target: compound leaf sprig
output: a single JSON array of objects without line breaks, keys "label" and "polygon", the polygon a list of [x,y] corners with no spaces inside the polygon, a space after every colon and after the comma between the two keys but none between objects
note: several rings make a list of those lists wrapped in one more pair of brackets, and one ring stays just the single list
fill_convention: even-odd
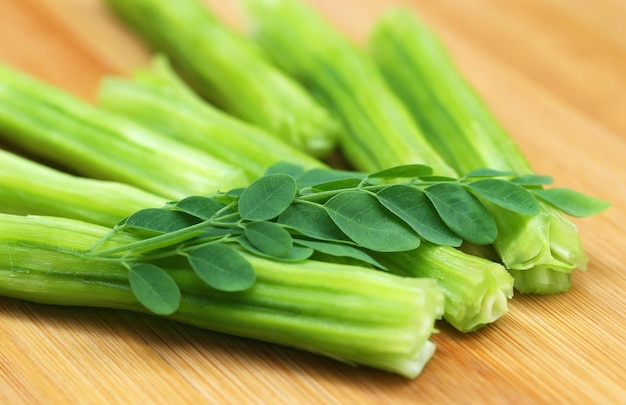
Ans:
[{"label": "compound leaf sprig", "polygon": [[[486,202],[523,215],[537,215],[540,210],[540,202],[551,205],[567,214],[580,217],[595,215],[608,207],[609,203],[568,189],[543,187],[552,183],[552,177],[539,175],[521,175],[489,169],[477,169],[457,179],[433,175],[431,167],[418,164],[397,166],[370,174],[332,169],[305,170],[293,164],[281,163],[269,168],[266,174],[245,187],[208,196],[193,196],[171,202],[160,208],[150,208],[137,211],[119,223],[111,232],[85,254],[119,261],[129,268],[131,289],[143,305],[154,312],[162,314],[173,313],[179,305],[180,295],[175,283],[155,262],[165,257],[183,256],[201,281],[220,291],[244,291],[254,286],[256,274],[244,255],[252,254],[280,261],[301,261],[316,255],[354,261],[366,266],[386,270],[369,252],[395,252],[417,249],[424,240],[433,244],[458,247],[465,241],[481,245],[492,244],[499,234],[495,222],[486,206]],[[105,248],[101,245],[116,232],[130,232],[140,237],[136,242]]]}]

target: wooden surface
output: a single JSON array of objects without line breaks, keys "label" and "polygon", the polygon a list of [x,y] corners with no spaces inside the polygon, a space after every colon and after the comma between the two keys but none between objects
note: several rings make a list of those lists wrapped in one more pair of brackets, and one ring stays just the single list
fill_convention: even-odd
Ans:
[{"label": "wooden surface", "polygon": [[[441,333],[434,337],[439,349],[420,377],[412,381],[373,370],[355,368],[303,352],[205,331],[143,315],[102,309],[60,308],[0,298],[0,404],[63,404],[306,403],[543,404],[626,404],[626,183],[626,30],[626,3],[615,0],[416,0],[412,1],[356,0],[311,0],[356,41],[361,41],[377,12],[392,4],[411,5],[442,35],[460,66],[525,152],[538,173],[553,175],[558,185],[574,188],[611,201],[614,207],[600,216],[576,221],[591,262],[587,272],[575,272],[572,291],[550,297],[517,296],[511,301],[509,314],[492,327],[464,336],[441,324]],[[89,100],[93,100],[98,80],[106,73],[124,74],[147,62],[146,50],[106,12],[98,0],[0,0],[0,62],[14,66]],[[217,11],[236,26],[240,20],[232,1],[211,0]]]}]

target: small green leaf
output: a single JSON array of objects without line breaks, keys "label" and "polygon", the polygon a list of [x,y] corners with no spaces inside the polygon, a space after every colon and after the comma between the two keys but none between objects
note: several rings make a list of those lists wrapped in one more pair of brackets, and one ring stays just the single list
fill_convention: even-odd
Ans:
[{"label": "small green leaf", "polygon": [[215,213],[227,206],[223,203],[211,197],[197,196],[189,196],[175,203],[174,207],[186,213],[205,220],[211,219]]},{"label": "small green leaf", "polygon": [[348,240],[347,236],[340,230],[330,217],[327,211],[323,206],[317,204],[297,203],[289,206],[278,218],[278,223],[288,227],[303,235],[316,239],[334,241],[343,241]]},{"label": "small green leaf", "polygon": [[424,191],[415,187],[400,184],[390,186],[377,193],[377,197],[380,203],[407,223],[426,240],[439,245],[459,247],[462,243],[462,239],[450,230],[446,224],[442,221],[431,202],[426,197]]},{"label": "small green leaf", "polygon": [[152,312],[159,315],[169,315],[174,313],[178,309],[181,299],[181,294],[179,288],[171,276],[164,270],[159,267],[152,264],[142,263],[132,264],[129,270],[129,281],[131,290],[139,302],[145,307]]},{"label": "small green leaf", "polygon": [[384,178],[388,179],[393,178],[415,178],[424,176],[428,176],[432,174],[432,168],[428,166],[420,164],[408,164],[394,167],[379,171],[368,175],[368,178]]},{"label": "small green leaf", "polygon": [[243,191],[239,199],[239,210],[240,216],[244,219],[254,221],[260,221],[272,219],[282,213],[292,202],[296,193],[296,181],[292,176],[282,173],[276,173],[274,174],[264,175],[255,181]]},{"label": "small green leaf", "polygon": [[426,196],[430,199],[441,218],[452,231],[462,238],[472,243],[480,245],[493,243],[497,236],[497,228],[495,222],[486,209],[474,195],[457,183],[441,183],[429,187],[425,189]]},{"label": "small green leaf", "polygon": [[468,186],[473,192],[497,205],[514,212],[524,215],[534,215],[538,213],[540,208],[538,202],[529,191],[518,185],[502,179],[483,179],[468,184]]},{"label": "small green leaf", "polygon": [[533,193],[546,202],[567,214],[576,217],[586,217],[598,214],[612,205],[607,201],[595,198],[573,190],[565,188],[552,188],[550,189],[544,189],[532,190]]},{"label": "small green leaf", "polygon": [[320,184],[338,180],[353,178],[364,179],[367,175],[361,172],[340,170],[325,168],[316,168],[308,171],[298,178],[298,185],[301,187],[309,187],[318,184]]},{"label": "small green leaf", "polygon": [[222,196],[226,202],[224,203],[229,203],[235,199],[240,197],[242,193],[247,189],[243,187],[238,187],[240,188],[236,188],[229,190],[225,193]]},{"label": "small green leaf", "polygon": [[523,175],[512,179],[511,182],[523,186],[537,186],[548,185],[553,183],[553,178],[550,176],[529,174],[531,175]]},{"label": "small green leaf", "polygon": [[230,194],[228,193],[220,193],[212,196],[210,197],[221,203],[225,205],[231,205],[238,200],[239,197],[241,193],[244,189],[242,187],[241,189],[237,189],[237,190],[241,190],[237,193]]},{"label": "small green leaf", "polygon": [[385,266],[377,261],[364,251],[354,247],[344,244],[297,239],[293,242],[305,246],[325,254],[337,257],[349,257],[374,266],[383,270],[388,270]]},{"label": "small green leaf", "polygon": [[331,198],[325,205],[331,218],[344,233],[356,243],[368,249],[385,252],[412,250],[420,245],[420,237],[408,225],[381,205],[375,197],[367,193],[358,191],[346,191]]},{"label": "small green leaf", "polygon": [[243,230],[241,228],[235,227],[224,228],[220,227],[212,226],[205,228],[200,237],[204,239],[218,239],[226,237],[228,235],[239,235],[243,234]]},{"label": "small green leaf", "polygon": [[243,248],[256,255],[274,260],[277,260],[285,262],[297,262],[305,260],[309,258],[313,253],[313,249],[307,248],[308,247],[292,246],[291,248],[287,253],[287,254],[280,257],[271,256],[263,252],[255,247],[245,236],[242,236],[237,239],[237,241]]},{"label": "small green leaf", "polygon": [[179,230],[201,222],[198,218],[183,212],[168,209],[154,208],[146,208],[138,211],[129,216],[123,223],[124,227],[129,227],[161,233],[167,233]]},{"label": "small green leaf", "polygon": [[187,258],[194,271],[205,283],[214,288],[221,291],[241,291],[249,289],[256,282],[256,276],[253,268],[249,262],[240,254],[234,249],[223,244],[215,244],[207,245],[191,251]]},{"label": "small green leaf", "polygon": [[345,179],[341,179],[327,182],[318,184],[311,186],[311,191],[315,192],[319,192],[335,190],[339,190],[349,188],[354,188],[360,185],[362,181],[361,179],[353,178],[349,178]]},{"label": "small green leaf", "polygon": [[493,169],[485,168],[479,168],[468,173],[463,177],[495,177],[510,176],[518,173],[511,171],[502,171]]},{"label": "small green leaf", "polygon": [[457,182],[458,179],[450,177],[433,175],[434,176],[423,176],[419,178],[420,182],[431,182],[435,183],[444,182]]},{"label": "small green leaf", "polygon": [[250,243],[258,249],[268,255],[276,257],[281,257],[286,255],[294,245],[290,234],[281,226],[273,222],[261,221],[259,222],[252,222],[246,225],[245,230],[245,235]]}]

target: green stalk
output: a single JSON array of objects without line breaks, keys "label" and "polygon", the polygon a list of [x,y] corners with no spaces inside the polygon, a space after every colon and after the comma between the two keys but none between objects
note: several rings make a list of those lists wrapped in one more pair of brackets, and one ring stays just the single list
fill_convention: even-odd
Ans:
[{"label": "green stalk", "polygon": [[489,168],[506,171],[510,170],[520,173],[531,173],[530,165],[511,137],[507,135],[467,81],[462,77],[445,49],[433,32],[419,22],[412,10],[394,9],[386,12],[379,19],[370,34],[368,52],[383,74],[389,85],[404,103],[423,130],[428,140],[450,165],[461,173],[484,167],[485,162],[489,162]]},{"label": "green stalk", "polygon": [[126,184],[80,177],[59,171],[6,151],[0,149],[0,212],[23,215],[33,214],[63,217],[78,219],[97,224],[112,226],[127,216],[140,209],[151,207],[161,207],[166,203],[165,199]]},{"label": "green stalk", "polygon": [[251,181],[261,176],[269,166],[280,161],[286,161],[300,165],[308,169],[325,166],[318,160],[298,149],[291,146],[257,126],[252,125],[213,107],[198,96],[172,71],[166,59],[156,57],[150,68],[136,72],[135,77],[131,79],[108,77],[101,84],[99,94],[99,105],[108,110],[126,116],[131,119],[233,165],[240,167]]},{"label": "green stalk", "polygon": [[258,43],[275,62],[278,66],[291,75],[299,79],[318,96],[343,124],[345,129],[339,142],[344,153],[349,161],[356,169],[371,172],[395,166],[404,162],[421,163],[431,166],[437,174],[455,176],[454,172],[430,146],[404,106],[387,86],[381,74],[377,71],[376,66],[316,12],[302,2],[289,0],[242,0],[252,21],[252,34]]},{"label": "green stalk", "polygon": [[508,312],[508,301],[513,295],[513,278],[502,265],[477,256],[472,256],[453,248],[423,243],[418,249],[390,254],[374,254],[375,258],[395,273],[413,277],[426,278],[433,278],[437,281],[445,297],[445,304],[444,319],[457,329],[463,332],[474,331],[499,319]]},{"label": "green stalk", "polygon": [[[349,363],[375,367],[412,378],[419,374],[434,352],[435,344],[428,340],[443,309],[443,296],[433,279],[405,278],[356,266],[309,261],[286,264],[249,256],[257,275],[257,282],[251,289],[238,293],[219,292],[207,286],[187,267],[175,262],[170,262],[167,270],[181,288],[182,300],[180,308],[169,319],[212,330],[298,348],[325,355]],[[88,259],[82,254],[110,229],[80,221],[59,218],[0,214],[0,295],[49,304],[103,307],[148,312],[136,300],[130,289],[127,271],[119,262],[105,259]]]},{"label": "green stalk", "polygon": [[167,54],[175,65],[199,93],[232,114],[261,127],[291,145],[317,157],[323,157],[334,148],[340,127],[322,107],[298,83],[275,68],[252,43],[222,24],[200,0],[181,0],[171,1],[149,0],[107,0],[107,5],[155,50]]},{"label": "green stalk", "polygon": [[67,93],[7,67],[0,66],[0,131],[5,141],[74,172],[90,177],[123,182],[168,198],[181,198],[190,194],[209,194],[225,187],[232,188],[247,184],[247,180],[241,170],[127,119],[91,105]]},{"label": "green stalk", "polygon": [[[390,85],[410,110],[413,117],[423,129],[426,137],[433,147],[442,154],[455,170],[461,173],[484,167],[501,170],[510,170],[522,174],[532,174],[531,165],[513,140],[500,125],[489,109],[462,75],[435,34],[419,21],[411,11],[398,9],[389,12],[381,17],[371,34],[369,44],[370,53]],[[516,286],[522,292],[544,293],[566,291],[571,283],[558,281],[555,285],[546,284],[546,274],[552,271],[567,273],[553,275],[557,280],[568,279],[572,269],[586,267],[587,257],[582,247],[576,226],[559,211],[542,203],[540,216],[526,217],[494,207],[490,210],[497,220],[499,236],[494,246],[507,268],[516,270]]]}]

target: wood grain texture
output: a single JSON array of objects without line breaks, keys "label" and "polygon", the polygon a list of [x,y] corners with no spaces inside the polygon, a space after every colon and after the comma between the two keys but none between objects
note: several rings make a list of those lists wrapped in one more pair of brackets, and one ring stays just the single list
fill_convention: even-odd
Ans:
[{"label": "wood grain texture", "polygon": [[[492,327],[463,336],[442,324],[440,333],[434,337],[439,349],[420,377],[412,381],[374,370],[355,368],[311,354],[236,337],[226,336],[139,314],[102,309],[68,308],[40,305],[0,298],[0,404],[59,404],[310,403],[347,404],[388,403],[461,404],[626,403],[626,181],[626,38],[623,27],[626,5],[615,0],[514,0],[503,2],[484,0],[343,0],[309,0],[357,42],[362,41],[377,14],[386,7],[400,4],[414,8],[444,39],[461,68],[529,158],[536,171],[554,176],[557,185],[579,189],[614,203],[612,208],[600,216],[576,221],[591,262],[586,272],[575,272],[573,289],[565,294],[545,297],[517,296],[511,301],[509,314]],[[96,0],[1,0],[0,5],[0,62],[23,70],[88,100],[94,99],[98,81],[106,74],[125,74],[146,63],[150,54]],[[209,0],[210,5],[236,27],[241,21],[233,1]]]}]

